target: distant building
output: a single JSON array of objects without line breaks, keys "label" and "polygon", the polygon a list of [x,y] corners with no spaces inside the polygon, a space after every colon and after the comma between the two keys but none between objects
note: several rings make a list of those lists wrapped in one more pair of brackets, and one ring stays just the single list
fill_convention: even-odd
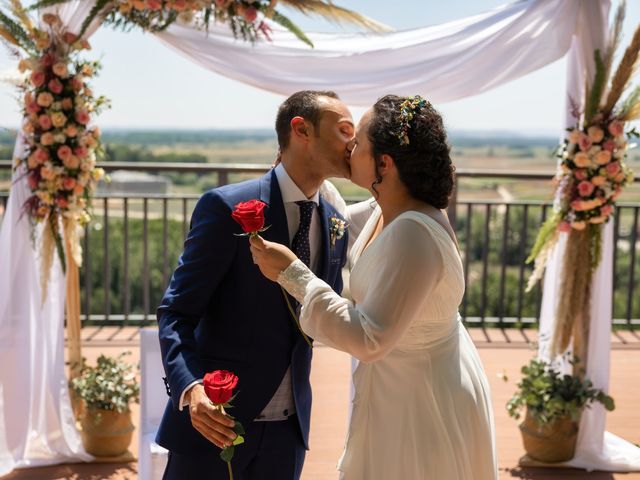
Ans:
[{"label": "distant building", "polygon": [[108,174],[111,180],[109,183],[101,181],[98,186],[98,192],[109,195],[154,194],[164,194],[168,193],[171,186],[171,180],[165,177],[148,173],[122,170],[117,170]]}]

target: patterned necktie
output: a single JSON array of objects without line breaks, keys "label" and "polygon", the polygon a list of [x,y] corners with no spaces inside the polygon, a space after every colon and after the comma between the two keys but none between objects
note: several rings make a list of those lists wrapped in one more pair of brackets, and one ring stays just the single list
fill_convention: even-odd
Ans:
[{"label": "patterned necktie", "polygon": [[300,221],[299,228],[293,239],[292,245],[292,249],[299,259],[302,260],[310,269],[311,260],[310,243],[309,236],[312,217],[315,207],[315,203],[311,201],[299,201],[295,203],[300,207]]}]

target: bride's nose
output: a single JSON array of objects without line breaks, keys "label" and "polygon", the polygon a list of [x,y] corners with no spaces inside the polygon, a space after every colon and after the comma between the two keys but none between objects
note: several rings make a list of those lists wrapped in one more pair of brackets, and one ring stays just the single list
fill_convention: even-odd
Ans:
[{"label": "bride's nose", "polygon": [[354,150],[356,145],[356,140],[354,136],[353,138],[348,141],[347,144],[346,148],[350,155]]}]

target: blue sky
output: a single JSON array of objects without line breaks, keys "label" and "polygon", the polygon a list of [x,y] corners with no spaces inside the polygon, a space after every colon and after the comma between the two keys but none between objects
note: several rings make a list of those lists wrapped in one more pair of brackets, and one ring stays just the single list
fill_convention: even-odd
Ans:
[{"label": "blue sky", "polygon": [[[203,69],[165,47],[151,35],[135,32],[124,33],[104,27],[92,39],[93,55],[101,59],[104,69],[94,84],[94,91],[112,98],[112,109],[102,114],[98,121],[103,127],[141,128],[271,128],[278,105],[284,97],[244,85]],[[561,60],[521,79],[478,96],[438,105],[449,128],[456,130],[503,130],[526,134],[556,134],[561,130],[564,116],[563,104],[565,76],[565,61]],[[337,4],[359,11],[398,29],[406,29],[436,24],[482,12],[502,4],[506,0],[449,0],[442,2],[419,0],[397,0],[393,2],[366,0],[336,0]],[[19,123],[18,107],[14,100],[15,92],[11,86],[0,84],[0,127],[13,128]],[[628,0],[623,46],[627,43],[640,19],[640,1]],[[307,31],[335,31],[337,27],[322,20],[291,14],[296,23]],[[14,61],[0,49],[0,72],[9,68]],[[364,109],[353,108],[354,117],[358,119]]]}]

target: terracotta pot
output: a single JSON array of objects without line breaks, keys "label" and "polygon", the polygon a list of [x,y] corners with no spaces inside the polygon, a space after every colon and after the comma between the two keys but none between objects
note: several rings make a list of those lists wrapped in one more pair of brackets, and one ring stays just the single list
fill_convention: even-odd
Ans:
[{"label": "terracotta pot", "polygon": [[525,450],[530,457],[541,462],[552,463],[556,463],[570,460],[574,457],[577,439],[578,427],[578,423],[569,417],[562,417],[553,422],[544,425],[537,422],[528,412],[524,421],[520,426],[524,446]]},{"label": "terracotta pot", "polygon": [[87,407],[81,420],[82,430],[81,434],[84,447],[87,452],[95,456],[117,456],[123,454],[127,451],[132,439],[134,427],[131,420],[131,411],[120,412]]}]

